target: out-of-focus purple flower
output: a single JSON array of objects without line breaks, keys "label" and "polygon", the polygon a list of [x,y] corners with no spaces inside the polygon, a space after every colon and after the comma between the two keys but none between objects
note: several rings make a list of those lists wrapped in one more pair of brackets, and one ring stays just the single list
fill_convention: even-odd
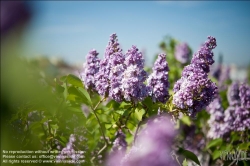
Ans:
[{"label": "out-of-focus purple flower", "polygon": [[82,104],[81,107],[81,109],[83,113],[85,116],[86,117],[88,117],[91,111],[90,111],[89,107],[84,104]]},{"label": "out-of-focus purple flower", "polygon": [[225,112],[225,118],[224,116],[225,126],[226,126],[228,130],[235,131],[244,131],[248,129],[250,129],[250,111],[248,109],[238,106],[234,107],[230,106],[232,107],[228,107]]},{"label": "out-of-focus purple flower", "polygon": [[144,65],[144,60],[141,52],[138,52],[138,50],[136,46],[132,46],[132,48],[128,50],[126,54],[125,61],[126,68],[124,72],[123,71],[122,81],[122,85],[121,87],[123,92],[124,98],[127,101],[131,101],[136,102],[141,101],[146,97],[148,93],[148,89],[144,83],[147,78],[147,74],[145,70],[143,69]]},{"label": "out-of-focus purple flower", "polygon": [[168,64],[166,60],[166,54],[159,54],[157,59],[153,67],[153,72],[149,77],[147,80],[149,89],[149,94],[154,102],[158,101],[164,103],[168,100],[169,96],[168,89],[169,88],[168,73],[169,69]]},{"label": "out-of-focus purple flower", "polygon": [[221,99],[218,94],[218,96],[212,101],[207,108],[207,110],[210,114],[210,120],[209,118],[208,123],[210,127],[210,128],[208,132],[208,137],[215,139],[216,138],[222,138],[228,131],[224,123],[224,110],[221,104]]},{"label": "out-of-focus purple flower", "polygon": [[[175,137],[176,133],[174,126],[171,122],[169,118],[165,116],[161,116],[154,119],[140,132],[135,145],[133,145],[129,151],[125,156],[116,156],[112,163],[108,161],[108,166],[118,166],[116,165],[122,166],[166,166],[170,165],[173,166],[178,165],[176,161],[172,158],[171,153],[171,146]],[[111,161],[112,160],[113,156],[110,156]]]},{"label": "out-of-focus purple flower", "polygon": [[82,77],[81,77],[84,83],[86,89],[95,90],[95,75],[99,70],[100,64],[99,66],[100,60],[97,56],[98,56],[98,52],[94,49],[90,51],[86,57],[86,62],[84,64],[84,70],[81,74]]},{"label": "out-of-focus purple flower", "polygon": [[30,9],[26,2],[20,1],[1,1],[1,34],[3,34],[5,33],[14,27],[18,25],[22,24],[26,22],[30,19],[32,14]]},{"label": "out-of-focus purple flower", "polygon": [[244,82],[241,86],[240,84],[239,91],[239,96],[241,100],[241,106],[247,109],[249,109],[250,107],[250,86],[245,83]]},{"label": "out-of-focus purple flower", "polygon": [[192,152],[198,156],[201,152],[202,150],[205,146],[206,145],[204,137],[201,133],[196,133],[196,131],[197,127],[194,125],[189,126],[185,125],[184,124],[183,129],[184,134],[183,147],[187,150],[188,150]]},{"label": "out-of-focus purple flower", "polygon": [[222,65],[220,64],[217,66],[216,67],[214,70],[213,69],[211,75],[218,80],[220,79],[222,72]]},{"label": "out-of-focus purple flower", "polygon": [[175,51],[175,57],[180,63],[184,64],[188,62],[190,58],[191,54],[190,50],[187,43],[181,43],[177,45],[176,44]]},{"label": "out-of-focus purple flower", "polygon": [[198,52],[194,54],[192,59],[191,64],[185,67],[182,73],[182,77],[175,83],[174,88],[173,104],[180,109],[187,110],[190,114],[190,116],[194,116],[211,102],[212,102],[214,98],[217,93],[217,87],[215,83],[208,79],[209,65],[213,65],[213,54],[212,49],[216,48],[216,39],[210,36],[209,35],[208,39]]},{"label": "out-of-focus purple flower", "polygon": [[227,67],[223,66],[222,69],[218,82],[218,87],[219,91],[222,91],[227,89],[228,87],[229,86],[224,83],[229,80],[230,80],[230,67]]},{"label": "out-of-focus purple flower", "polygon": [[110,86],[110,77],[109,79],[111,68],[112,68],[112,64],[110,60],[113,59],[113,56],[122,54],[122,49],[120,48],[116,34],[112,34],[110,37],[110,39],[107,47],[106,48],[104,59],[100,61],[100,67],[99,71],[95,76],[95,83],[97,92],[101,95],[105,96],[109,96]]},{"label": "out-of-focus purple flower", "polygon": [[239,92],[239,86],[240,86],[238,82],[233,82],[229,87],[227,93],[227,97],[228,101],[231,106],[238,106],[242,103],[241,102],[239,94],[240,90]]}]

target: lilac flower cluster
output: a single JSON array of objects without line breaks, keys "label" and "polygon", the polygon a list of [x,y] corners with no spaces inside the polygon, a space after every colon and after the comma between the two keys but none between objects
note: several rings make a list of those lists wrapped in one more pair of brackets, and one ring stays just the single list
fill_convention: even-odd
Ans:
[{"label": "lilac flower cluster", "polygon": [[147,74],[145,70],[143,69],[144,67],[144,60],[141,52],[138,52],[138,50],[136,46],[132,46],[132,48],[127,51],[125,61],[126,69],[123,74],[122,83],[122,88],[124,95],[124,99],[127,101],[135,101],[133,102],[142,101],[148,94],[148,89],[144,83],[145,82],[147,78]]},{"label": "lilac flower cluster", "polygon": [[122,156],[120,155],[114,155],[108,157],[107,166],[136,166],[164,166],[169,165],[174,166],[179,164],[171,157],[171,146],[173,142],[176,132],[173,125],[168,117],[164,116],[159,117],[154,119],[150,121],[144,129],[140,132],[135,145],[132,146],[128,153]]},{"label": "lilac flower cluster", "polygon": [[228,100],[230,105],[225,111],[225,119],[224,117],[225,124],[228,128],[228,130],[235,131],[243,131],[249,129],[250,129],[250,112],[249,108],[250,98],[250,86],[245,83],[241,84],[237,83],[239,82],[234,82],[230,87],[228,90]]},{"label": "lilac flower cluster", "polygon": [[215,139],[216,138],[222,138],[227,132],[228,134],[228,129],[226,125],[225,127],[224,120],[224,110],[222,106],[221,99],[218,94],[218,96],[212,101],[207,108],[207,110],[210,114],[210,119],[208,121],[209,127],[210,125],[210,130],[208,132],[208,137]]},{"label": "lilac flower cluster", "polygon": [[[100,63],[100,68],[98,73],[96,73],[95,77],[96,85],[96,89],[99,94],[104,96],[108,96],[109,95],[110,87],[110,79],[109,77],[112,65],[110,59],[113,59],[113,57],[116,54],[120,55],[122,50],[119,46],[118,40],[116,34],[112,34],[110,37],[110,40],[106,49],[105,53],[104,58]],[[119,65],[119,60],[118,63]]]},{"label": "lilac flower cluster", "polygon": [[181,43],[177,45],[176,44],[175,51],[175,57],[180,63],[184,64],[188,62],[191,55],[190,55],[191,53],[189,48],[187,44],[188,43]]},{"label": "lilac flower cluster", "polygon": [[241,84],[237,82],[233,82],[229,88],[228,89],[227,95],[230,106],[224,111],[222,106],[221,104],[221,100],[218,96],[207,108],[207,109],[210,114],[210,118],[208,122],[210,129],[207,135],[211,138],[220,138],[225,137],[232,131],[244,131],[248,129],[250,129],[250,112],[248,103],[250,102],[250,89],[249,85],[245,84]]},{"label": "lilac flower cluster", "polygon": [[222,73],[222,66],[220,63],[219,65],[215,67],[215,69],[211,71],[211,75],[218,80],[219,80]]},{"label": "lilac flower cluster", "polygon": [[241,99],[242,108],[243,107],[249,109],[250,107],[250,86],[245,83],[241,85],[239,91],[239,95]]},{"label": "lilac flower cluster", "polygon": [[87,88],[91,88],[97,91],[100,95],[111,98],[118,102],[120,102],[124,100],[136,102],[141,101],[148,95],[148,88],[144,83],[146,80],[148,75],[144,69],[144,60],[141,52],[134,46],[130,49],[129,49],[125,55],[123,54],[119,44],[117,38],[116,34],[112,34],[108,45],[106,48],[104,59],[100,61],[96,58],[97,53],[92,51],[89,54],[87,58],[87,66],[84,71],[82,75],[83,75],[84,83]]},{"label": "lilac flower cluster", "polygon": [[205,42],[197,53],[195,53],[191,61],[191,64],[185,67],[182,73],[182,77],[176,82],[174,86],[174,90],[173,103],[177,108],[187,110],[191,116],[195,116],[197,112],[201,111],[205,107],[213,100],[217,91],[217,87],[215,83],[214,83],[208,78],[209,66],[214,63],[212,49],[216,48],[216,38],[209,36],[207,41]]},{"label": "lilac flower cluster", "polygon": [[154,102],[158,101],[164,103],[168,100],[169,96],[168,90],[169,84],[168,77],[168,73],[169,69],[168,64],[166,60],[166,54],[159,54],[157,59],[154,64],[153,68],[153,72],[149,77],[147,80],[148,85],[149,89],[149,94]]},{"label": "lilac flower cluster", "polygon": [[121,102],[123,98],[123,93],[121,85],[122,80],[123,76],[123,73],[125,69],[125,63],[124,65],[125,57],[120,50],[119,52],[113,53],[115,54],[111,57],[110,58],[111,68],[109,77],[110,81],[110,85],[109,96],[115,100],[119,102]]},{"label": "lilac flower cluster", "polygon": [[198,156],[201,152],[202,150],[205,146],[206,145],[204,136],[200,133],[196,133],[197,127],[194,125],[189,126],[185,125],[184,124],[183,129],[184,135],[183,146],[186,150],[188,150],[192,152]]},{"label": "lilac flower cluster", "polygon": [[115,141],[113,143],[113,151],[121,151],[125,152],[127,147],[127,143],[125,139],[126,137],[124,133],[123,134],[122,130],[118,130],[120,131],[117,131],[115,135],[116,137]]},{"label": "lilac flower cluster", "polygon": [[82,74],[82,78],[86,89],[89,89],[94,90],[95,88],[95,82],[94,75],[99,71],[99,67],[100,59],[97,57],[98,55],[97,51],[93,49],[88,54],[86,58],[86,63],[84,65],[84,72]]},{"label": "lilac flower cluster", "polygon": [[235,82],[230,85],[232,86],[229,86],[227,93],[227,97],[228,101],[231,106],[236,106],[241,104],[239,93],[239,86],[240,86],[238,82]]},{"label": "lilac flower cluster", "polygon": [[224,67],[226,66],[222,67],[222,69],[218,82],[218,89],[221,91],[226,90],[228,87],[229,86],[224,83],[229,80],[230,80],[230,67]]}]

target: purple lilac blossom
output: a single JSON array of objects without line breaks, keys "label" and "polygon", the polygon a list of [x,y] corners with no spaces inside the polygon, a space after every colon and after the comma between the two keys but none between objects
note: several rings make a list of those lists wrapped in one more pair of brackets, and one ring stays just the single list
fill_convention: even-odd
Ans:
[{"label": "purple lilac blossom", "polygon": [[250,107],[250,86],[248,84],[244,83],[241,85],[240,86],[239,90],[239,94],[241,101],[241,106],[247,109],[249,109]]},{"label": "purple lilac blossom", "polygon": [[218,82],[218,87],[219,91],[222,91],[227,89],[228,87],[229,86],[224,83],[228,80],[230,80],[230,67],[223,66],[222,69]]},{"label": "purple lilac blossom", "polygon": [[107,166],[117,166],[115,165],[124,166],[166,166],[170,165],[173,166],[178,165],[176,161],[172,158],[171,153],[172,151],[171,146],[175,137],[176,133],[174,126],[171,122],[169,117],[164,116],[160,116],[150,121],[147,125],[139,134],[135,145],[133,145],[126,155],[122,156],[110,156]]},{"label": "purple lilac blossom", "polygon": [[198,66],[201,67],[207,74],[210,70],[210,64],[211,66],[214,62],[213,58],[214,54],[213,55],[212,49],[213,49],[217,46],[216,43],[216,39],[214,37],[208,36],[208,40],[202,45],[199,51],[194,54],[192,60],[191,59],[191,64],[195,64],[198,68]]},{"label": "purple lilac blossom", "polygon": [[109,96],[110,97],[115,100],[115,101],[120,102],[123,100],[123,95],[121,86],[122,76],[125,69],[125,63],[124,65],[125,58],[121,51],[119,52],[114,53],[112,57],[110,57],[111,68],[109,77],[110,81],[110,85]]},{"label": "purple lilac blossom", "polygon": [[234,107],[230,106],[225,111],[225,118],[224,116],[225,125],[227,128],[227,130],[234,131],[243,131],[249,129],[250,129],[250,111],[245,108],[238,106]]},{"label": "purple lilac blossom", "polygon": [[124,98],[127,101],[131,101],[136,102],[141,101],[146,97],[148,93],[148,89],[144,83],[147,78],[147,74],[145,70],[143,69],[144,65],[144,60],[141,52],[138,52],[138,50],[136,46],[132,46],[132,48],[127,51],[124,64],[126,65],[126,68],[124,72],[123,71],[122,82],[121,80],[122,85],[121,87],[123,92]]},{"label": "purple lilac blossom", "polygon": [[196,133],[197,127],[195,125],[191,125],[191,126],[184,125],[183,128],[184,135],[183,146],[186,150],[188,150],[192,152],[198,156],[201,153],[202,149],[206,146],[204,136],[200,133]]},{"label": "purple lilac blossom", "polygon": [[222,66],[220,63],[219,65],[215,67],[215,69],[211,71],[211,75],[218,80],[220,79],[222,72]]},{"label": "purple lilac blossom", "polygon": [[149,92],[149,94],[154,102],[158,101],[164,103],[168,100],[169,96],[168,89],[169,88],[168,73],[169,69],[168,64],[166,60],[166,54],[159,54],[157,59],[154,64],[153,68],[153,72],[149,77],[147,80],[148,84]]},{"label": "purple lilac blossom", "polygon": [[116,133],[116,138],[114,142],[113,143],[112,151],[110,153],[108,159],[107,165],[110,166],[116,166],[118,161],[124,156],[126,152],[127,147],[127,143],[125,139],[126,137],[124,133],[120,130],[119,129]]},{"label": "purple lilac blossom", "polygon": [[96,90],[95,89],[95,74],[99,71],[100,63],[100,59],[97,57],[98,55],[97,51],[93,49],[88,54],[86,58],[86,61],[84,65],[84,70],[81,74],[82,77],[81,77],[84,83],[86,89]]},{"label": "purple lilac blossom", "polygon": [[122,50],[120,47],[116,34],[112,34],[110,37],[110,40],[106,49],[105,53],[104,58],[100,63],[100,67],[99,72],[95,75],[95,79],[96,89],[99,94],[107,97],[108,95],[109,97],[110,85],[110,78],[109,78],[112,65],[111,61],[109,60],[113,59],[112,57],[116,54],[120,55]]},{"label": "purple lilac blossom", "polygon": [[197,112],[201,111],[204,108],[213,100],[217,91],[217,87],[215,83],[208,79],[209,65],[213,64],[214,60],[212,59],[213,55],[212,49],[216,48],[216,39],[210,36],[209,36],[207,41],[205,43],[200,49],[197,53],[195,53],[192,59],[191,64],[185,67],[182,73],[182,77],[175,83],[174,88],[173,104],[180,109],[187,110],[190,114],[190,116],[195,116]]},{"label": "purple lilac blossom", "polygon": [[189,48],[187,44],[188,43],[181,43],[177,45],[176,44],[175,51],[175,57],[180,63],[184,64],[188,62],[190,57],[190,53],[191,53]]},{"label": "purple lilac blossom", "polygon": [[211,102],[207,108],[207,110],[210,114],[210,120],[209,118],[208,123],[210,127],[210,128],[208,132],[208,137],[215,139],[216,138],[222,138],[228,131],[227,127],[225,126],[224,119],[224,110],[222,106],[222,102],[220,96],[219,98],[219,94],[213,101],[214,102]]},{"label": "purple lilac blossom", "polygon": [[123,151],[125,152],[127,147],[127,143],[125,139],[126,139],[126,135],[121,131],[123,130],[118,130],[115,135],[116,137],[115,141],[113,143],[113,151]]},{"label": "purple lilac blossom", "polygon": [[230,105],[231,106],[239,106],[241,103],[239,93],[239,86],[240,86],[238,82],[233,82],[229,87],[227,93],[227,98]]}]

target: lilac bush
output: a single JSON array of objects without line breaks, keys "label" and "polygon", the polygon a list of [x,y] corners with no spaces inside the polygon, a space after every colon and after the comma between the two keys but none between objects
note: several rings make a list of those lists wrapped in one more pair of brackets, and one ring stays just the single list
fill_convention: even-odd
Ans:
[{"label": "lilac bush", "polygon": [[149,94],[154,102],[160,102],[165,103],[169,98],[169,94],[168,90],[169,86],[168,73],[169,69],[168,64],[166,60],[166,54],[159,54],[157,59],[154,64],[153,68],[153,72],[149,77],[147,80],[149,89]]}]

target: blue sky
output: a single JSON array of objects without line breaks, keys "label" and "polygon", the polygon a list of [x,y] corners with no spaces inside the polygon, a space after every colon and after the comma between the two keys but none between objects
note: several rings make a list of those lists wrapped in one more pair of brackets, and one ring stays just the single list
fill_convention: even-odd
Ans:
[{"label": "blue sky", "polygon": [[218,54],[222,53],[224,57],[224,63],[230,64],[245,65],[250,63],[250,2],[245,1],[239,2],[230,1],[226,2],[222,1],[218,2],[192,1],[180,1],[176,2],[172,1],[139,1],[135,2],[131,1],[126,2],[116,1],[93,1],[35,1],[36,14],[30,24],[25,37],[25,43],[27,55],[31,56],[41,54],[49,56],[60,56],[67,61],[71,63],[83,63],[89,50],[94,48],[100,53],[100,57],[103,56],[105,48],[108,43],[109,37],[112,33],[116,33],[122,48],[125,53],[132,45],[136,45],[141,51],[145,50],[145,58],[148,64],[152,64],[155,54],[160,53],[159,44],[167,34],[182,42],[187,42],[194,52],[198,49],[201,43],[205,41],[208,35],[216,37],[217,41],[217,47],[214,51],[216,61],[218,58]]}]

